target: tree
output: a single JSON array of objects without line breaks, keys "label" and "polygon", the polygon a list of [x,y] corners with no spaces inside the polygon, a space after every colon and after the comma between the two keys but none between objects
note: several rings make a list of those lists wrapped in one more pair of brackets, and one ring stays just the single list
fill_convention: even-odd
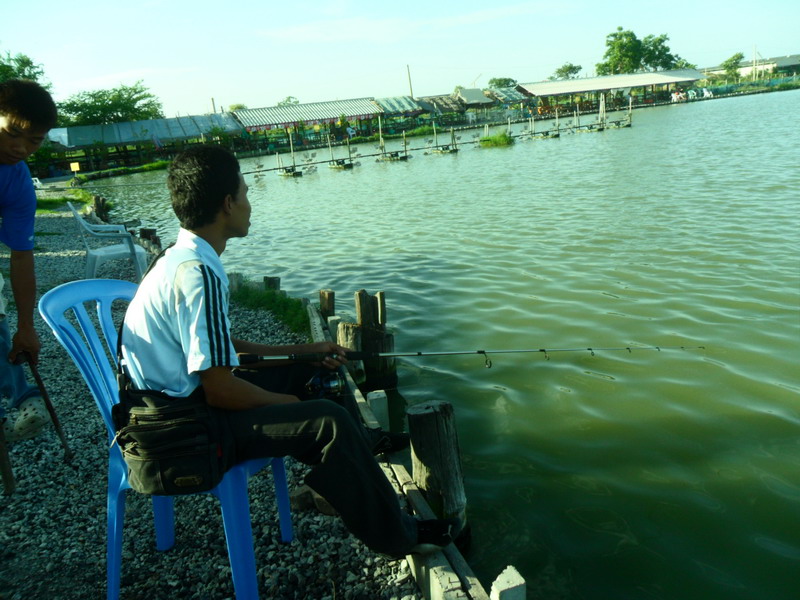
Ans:
[{"label": "tree", "polygon": [[689,62],[682,58],[676,56],[676,61],[672,68],[677,69],[697,69],[697,65]]},{"label": "tree", "polygon": [[643,66],[655,71],[661,69],[672,69],[678,57],[671,53],[669,46],[666,43],[669,38],[665,33],[659,36],[649,35],[642,40],[642,62]]},{"label": "tree", "polygon": [[283,106],[296,105],[300,103],[298,99],[296,97],[292,96],[288,96],[283,100],[278,102],[276,106]]},{"label": "tree", "polygon": [[234,103],[236,104],[231,104],[229,107],[229,112],[232,112],[238,110],[242,110],[247,109],[246,105],[242,103]]},{"label": "tree", "polygon": [[550,77],[551,80],[565,79],[569,79],[576,78],[578,73],[582,70],[581,66],[577,65],[567,62],[556,70],[553,76]]},{"label": "tree", "polygon": [[507,77],[490,78],[488,82],[488,87],[494,89],[515,87],[519,83],[515,79]]},{"label": "tree", "polygon": [[624,30],[619,26],[616,31],[606,36],[606,51],[604,55],[604,62],[596,64],[597,75],[609,75],[635,72],[641,69],[642,64],[643,48],[642,41],[638,39],[634,32],[629,30]]},{"label": "tree", "polygon": [[738,52],[722,63],[721,66],[724,70],[726,77],[736,80],[738,80],[740,75],[739,70],[740,64],[744,58],[744,53]]},{"label": "tree", "polygon": [[633,31],[627,30],[618,27],[616,32],[609,34],[606,39],[606,51],[604,55],[605,61],[596,65],[598,75],[608,75],[626,73],[631,73],[647,69],[652,71],[682,68],[697,68],[672,52],[667,44],[669,36],[665,34],[657,35],[648,35],[640,41]]},{"label": "tree", "polygon": [[65,101],[59,104],[59,112],[63,126],[94,125],[164,118],[161,101],[145,87],[142,82],[138,82],[132,86],[121,85],[109,90],[99,90],[80,93],[72,96]]},{"label": "tree", "polygon": [[12,79],[28,79],[39,82],[44,87],[49,89],[51,85],[43,83],[44,71],[42,65],[35,63],[29,56],[19,53],[13,56],[10,52],[6,52],[5,56],[0,55],[0,83]]}]

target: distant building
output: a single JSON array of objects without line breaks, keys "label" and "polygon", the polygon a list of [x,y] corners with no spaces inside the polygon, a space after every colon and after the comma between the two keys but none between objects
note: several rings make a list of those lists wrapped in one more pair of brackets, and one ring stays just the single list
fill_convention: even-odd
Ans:
[{"label": "distant building", "polygon": [[519,84],[516,89],[532,97],[544,98],[564,96],[584,95],[594,93],[620,91],[626,94],[637,88],[644,90],[648,88],[688,85],[705,77],[701,72],[695,69],[674,70],[636,73],[585,78],[544,81],[540,82]]},{"label": "distant building", "polygon": [[[754,59],[743,59],[739,64],[739,76],[743,78],[753,77],[755,72],[755,77],[761,77],[765,75],[774,73],[779,74],[783,74],[791,76],[800,73],[800,54],[789,55],[765,59],[760,58]],[[721,65],[702,69],[704,75],[725,75],[725,69]]]}]

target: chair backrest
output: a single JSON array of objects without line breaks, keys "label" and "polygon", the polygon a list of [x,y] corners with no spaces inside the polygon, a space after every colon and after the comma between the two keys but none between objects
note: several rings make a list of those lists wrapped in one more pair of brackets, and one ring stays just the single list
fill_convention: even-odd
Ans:
[{"label": "chair backrest", "polygon": [[[118,332],[112,314],[112,305],[117,301],[130,302],[139,286],[129,281],[110,279],[90,279],[65,283],[49,291],[40,298],[39,311],[43,318],[75,363],[88,386],[100,411],[107,428],[109,439],[113,439],[114,429],[111,417],[111,407],[118,402],[118,392],[116,380],[116,359]],[[94,316],[90,315],[87,306],[94,309]]]}]

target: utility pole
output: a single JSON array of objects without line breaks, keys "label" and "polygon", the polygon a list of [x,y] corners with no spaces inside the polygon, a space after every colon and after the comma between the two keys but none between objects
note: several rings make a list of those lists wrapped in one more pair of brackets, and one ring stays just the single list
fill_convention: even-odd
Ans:
[{"label": "utility pole", "polygon": [[410,95],[412,99],[414,98],[413,89],[411,80],[410,69],[409,65],[407,63],[408,84],[409,82]]}]

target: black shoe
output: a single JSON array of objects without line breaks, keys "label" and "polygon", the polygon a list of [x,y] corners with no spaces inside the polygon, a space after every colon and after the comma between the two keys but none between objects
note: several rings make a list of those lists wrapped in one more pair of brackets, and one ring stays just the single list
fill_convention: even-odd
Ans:
[{"label": "black shoe", "polygon": [[370,431],[370,436],[372,440],[372,452],[375,456],[385,453],[390,453],[399,451],[408,448],[410,444],[410,437],[408,433],[398,433],[387,431],[380,429],[375,429]]},{"label": "black shoe", "polygon": [[418,532],[418,539],[417,543],[409,552],[409,554],[428,554],[442,549],[454,541],[460,529],[460,520],[455,518],[443,519],[420,520],[417,522]]}]

